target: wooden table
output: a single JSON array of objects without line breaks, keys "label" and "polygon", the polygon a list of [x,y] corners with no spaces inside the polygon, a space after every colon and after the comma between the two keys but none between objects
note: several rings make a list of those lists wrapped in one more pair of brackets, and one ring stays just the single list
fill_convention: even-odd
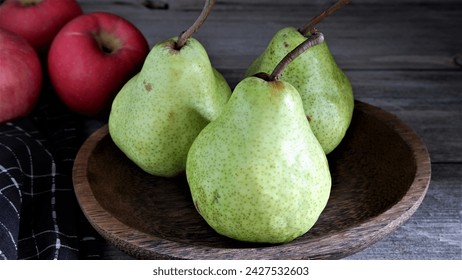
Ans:
[{"label": "wooden table", "polygon": [[[428,146],[432,164],[432,178],[428,192],[418,211],[402,226],[389,236],[363,251],[352,255],[347,259],[462,259],[462,191],[462,1],[438,0],[419,1],[415,0],[399,1],[356,0],[317,26],[323,32],[334,56],[349,77],[353,86],[356,99],[382,108],[396,115],[413,128]],[[207,49],[212,62],[233,87],[238,83],[251,61],[263,50],[274,33],[281,28],[288,26],[300,27],[334,1],[270,0],[245,1],[241,0],[218,1],[218,2],[204,26],[195,36]],[[100,10],[115,13],[128,19],[142,31],[151,46],[164,39],[177,35],[189,26],[199,13],[204,1],[197,0],[161,1],[101,1],[79,0],[85,12]],[[105,259],[131,259],[129,257],[108,244],[103,253]]]}]

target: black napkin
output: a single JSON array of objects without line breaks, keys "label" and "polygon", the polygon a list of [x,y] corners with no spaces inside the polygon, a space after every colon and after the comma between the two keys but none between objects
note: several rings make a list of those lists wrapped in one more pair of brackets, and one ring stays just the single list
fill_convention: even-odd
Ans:
[{"label": "black napkin", "polygon": [[88,136],[84,130],[86,120],[66,109],[51,92],[42,93],[39,103],[33,113],[27,117],[0,124],[0,259],[80,259],[99,258],[102,239],[93,229],[84,217],[78,205],[73,188],[72,179],[72,169],[75,157],[84,139]]}]

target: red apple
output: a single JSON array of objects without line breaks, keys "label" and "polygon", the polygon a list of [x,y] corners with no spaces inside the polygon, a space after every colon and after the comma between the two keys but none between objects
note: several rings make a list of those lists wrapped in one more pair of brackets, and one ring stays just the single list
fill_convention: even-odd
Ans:
[{"label": "red apple", "polygon": [[18,117],[25,116],[31,112],[39,97],[42,85],[42,68],[37,53],[25,39],[14,33],[0,28],[0,108],[0,123],[14,119]]},{"label": "red apple", "polygon": [[46,50],[51,43],[54,37],[58,32],[67,22],[83,13],[81,8],[75,0],[7,0],[0,6],[0,27],[9,30],[18,34],[27,40],[39,53]]},{"label": "red apple", "polygon": [[56,36],[51,45],[48,56],[48,69],[50,78],[55,90],[65,104],[72,110],[81,114],[91,116],[98,114],[110,104],[117,93],[126,82],[139,71],[149,51],[148,43],[143,35],[136,26],[120,16],[103,12],[94,12],[77,17],[64,26]]}]

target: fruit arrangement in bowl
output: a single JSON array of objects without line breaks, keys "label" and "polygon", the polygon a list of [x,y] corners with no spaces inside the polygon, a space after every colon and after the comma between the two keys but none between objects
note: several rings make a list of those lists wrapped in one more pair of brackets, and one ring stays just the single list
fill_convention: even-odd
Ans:
[{"label": "fruit arrangement in bowl", "polygon": [[[246,77],[231,91],[224,78],[212,66],[205,50],[197,40],[191,37],[206,19],[216,1],[206,1],[203,11],[191,27],[180,35],[155,45],[147,57],[141,71],[124,86],[114,99],[108,123],[109,134],[114,142],[132,161],[149,174],[171,178],[185,171],[195,209],[215,231],[231,238],[246,242],[279,243],[288,242],[304,234],[313,226],[326,204],[330,193],[331,179],[326,153],[331,151],[340,143],[351,120],[354,103],[351,87],[347,78],[337,66],[324,42],[324,36],[312,26],[307,34],[293,34],[284,39],[275,38],[268,48],[250,67]],[[312,56],[296,59],[310,48],[315,49],[321,47],[314,55],[317,59],[312,68]],[[350,1],[341,1],[323,14],[324,16]],[[289,41],[291,36],[297,38],[292,45],[281,46],[282,41]],[[284,71],[292,61],[299,63],[294,68]],[[318,130],[316,137],[310,123],[315,123]],[[268,55],[276,53],[271,47],[281,51],[281,56]],[[322,78],[306,71],[321,72]],[[332,116],[336,119],[321,123]],[[325,123],[337,125],[326,127]],[[301,96],[306,96],[304,105]]]},{"label": "fruit arrangement in bowl", "polygon": [[[193,36],[206,20],[216,1],[207,0],[199,17],[187,30],[154,45],[150,50],[141,32],[125,19],[103,12],[76,15],[61,26],[47,46],[45,59],[41,59],[42,69],[60,100],[72,111],[90,117],[107,112],[107,124],[88,138],[80,150],[74,165],[74,187],[81,208],[94,228],[119,248],[140,258],[338,258],[359,250],[385,236],[407,219],[419,205],[428,185],[428,155],[424,146],[413,132],[392,115],[354,99],[352,87],[348,78],[335,61],[323,35],[316,27],[320,21],[351,1],[340,0],[301,28],[287,27],[277,32],[260,55],[250,62],[241,81],[231,89],[225,78],[212,64],[203,45]],[[5,1],[0,10],[8,8],[7,2],[15,2],[16,8],[38,9],[48,1]],[[403,164],[407,168],[398,168],[389,162]]]},{"label": "fruit arrangement in bowl", "polygon": [[197,20],[185,31],[153,46],[140,71],[123,86],[113,101],[107,125],[93,134],[79,152],[74,169],[75,189],[83,210],[95,228],[120,249],[138,258],[222,259],[259,258],[339,258],[360,250],[388,234],[408,218],[419,205],[428,185],[429,162],[425,147],[412,131],[395,117],[377,108],[354,100],[352,87],[346,75],[336,63],[322,33],[316,29],[316,24],[349,2],[341,0],[314,18],[303,29],[285,28],[275,34],[264,52],[251,62],[242,80],[231,90],[225,79],[212,65],[203,46],[192,36],[206,20],[215,2],[207,0]]}]

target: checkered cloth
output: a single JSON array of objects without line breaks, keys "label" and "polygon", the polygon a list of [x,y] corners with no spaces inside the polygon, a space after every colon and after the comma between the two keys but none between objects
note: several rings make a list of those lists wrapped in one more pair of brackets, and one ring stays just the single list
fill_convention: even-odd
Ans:
[{"label": "checkered cloth", "polygon": [[40,103],[29,117],[0,124],[0,259],[79,259],[100,258],[99,246],[101,239],[87,222],[81,212],[74,194],[72,182],[72,168],[75,156],[84,138],[82,134],[82,119],[66,110],[58,100],[49,96],[41,98]]}]

